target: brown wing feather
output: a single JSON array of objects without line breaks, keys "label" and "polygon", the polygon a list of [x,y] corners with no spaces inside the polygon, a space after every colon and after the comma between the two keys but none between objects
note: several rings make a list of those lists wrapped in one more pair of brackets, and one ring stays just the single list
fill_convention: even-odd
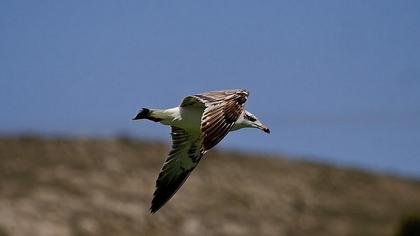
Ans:
[{"label": "brown wing feather", "polygon": [[230,130],[243,111],[243,107],[249,94],[248,90],[235,89],[237,90],[228,90],[207,92],[185,97],[180,106],[183,107],[192,106],[205,108],[201,120],[201,127],[204,150],[209,150],[222,140]]},{"label": "brown wing feather", "polygon": [[185,97],[181,103],[181,107],[193,106],[202,107],[207,107],[221,101],[229,99],[231,97],[240,97],[243,99],[242,103],[245,103],[246,100],[249,95],[249,91],[241,89],[238,89],[234,90],[228,90],[216,91],[206,92],[190,96]]},{"label": "brown wing feather", "polygon": [[203,137],[203,146],[205,150],[209,150],[222,140],[230,130],[243,111],[244,105],[249,94],[246,90],[228,90],[226,91],[222,91],[206,93],[194,96],[206,101],[206,108],[203,113],[201,125],[201,129]]},{"label": "brown wing feather", "polygon": [[227,96],[236,95],[234,96],[240,95],[246,97],[250,96],[249,95],[249,92],[246,90],[240,89],[236,89],[234,90],[230,90],[214,91],[202,93],[197,95],[197,96],[201,96],[205,97],[210,98],[213,100],[225,100]]}]

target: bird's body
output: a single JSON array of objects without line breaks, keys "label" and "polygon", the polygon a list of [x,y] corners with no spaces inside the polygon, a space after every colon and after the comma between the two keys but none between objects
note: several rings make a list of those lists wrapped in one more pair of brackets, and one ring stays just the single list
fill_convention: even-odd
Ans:
[{"label": "bird's body", "polygon": [[203,108],[189,107],[176,107],[171,109],[162,110],[160,114],[164,114],[166,115],[160,123],[165,125],[177,127],[186,130],[191,134],[194,133],[198,135],[201,131],[200,132],[201,121],[201,117],[204,110]]},{"label": "bird's body", "polygon": [[156,188],[150,209],[152,214],[161,208],[175,193],[181,186],[198,163],[204,154],[218,143],[231,131],[249,127],[259,128],[265,132],[269,133],[269,129],[265,126],[254,116],[243,108],[249,94],[247,90],[225,90],[203,93],[189,96],[184,99],[179,107],[167,109],[149,109],[143,108],[133,119],[148,119],[166,125],[171,126],[172,143],[172,149],[166,159],[156,182]]},{"label": "bird's body", "polygon": [[[163,110],[153,109],[154,116],[159,117],[159,119],[163,119],[159,123],[169,126],[177,127],[186,130],[190,134],[194,134],[198,135],[201,134],[201,118],[205,108],[183,107],[176,107],[172,108]],[[234,131],[244,127],[243,126],[242,121],[244,121],[243,116],[245,110],[234,124],[230,131]]]}]

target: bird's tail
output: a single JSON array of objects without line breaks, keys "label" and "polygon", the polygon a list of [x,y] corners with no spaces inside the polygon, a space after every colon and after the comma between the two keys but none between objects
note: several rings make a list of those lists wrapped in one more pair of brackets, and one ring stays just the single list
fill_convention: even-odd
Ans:
[{"label": "bird's tail", "polygon": [[162,120],[161,118],[157,118],[157,117],[153,115],[154,111],[153,109],[143,108],[138,112],[138,114],[131,120],[146,119],[151,120],[155,122],[158,122]]}]

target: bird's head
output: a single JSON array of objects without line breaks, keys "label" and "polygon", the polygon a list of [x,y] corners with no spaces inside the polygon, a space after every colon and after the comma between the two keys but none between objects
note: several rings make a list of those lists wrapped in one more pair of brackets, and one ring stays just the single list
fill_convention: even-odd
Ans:
[{"label": "bird's head", "polygon": [[265,132],[266,133],[270,133],[270,132],[269,128],[262,123],[251,113],[245,110],[243,118],[243,122],[245,127],[257,128]]}]

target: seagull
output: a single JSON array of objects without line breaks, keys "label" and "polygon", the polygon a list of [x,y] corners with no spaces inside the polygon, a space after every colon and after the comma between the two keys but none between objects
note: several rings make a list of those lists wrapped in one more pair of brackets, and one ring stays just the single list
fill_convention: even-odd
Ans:
[{"label": "seagull", "polygon": [[252,114],[244,109],[244,105],[249,95],[248,90],[238,89],[233,90],[213,91],[189,96],[185,97],[179,107],[167,109],[154,109],[142,108],[132,120],[146,119],[166,125],[171,126],[172,147],[161,169],[156,182],[156,186],[151,203],[150,212],[152,214],[158,211],[180,188],[206,152],[208,151],[221,141],[229,132],[245,128],[258,128],[266,133],[270,133],[269,128],[263,124]]}]

